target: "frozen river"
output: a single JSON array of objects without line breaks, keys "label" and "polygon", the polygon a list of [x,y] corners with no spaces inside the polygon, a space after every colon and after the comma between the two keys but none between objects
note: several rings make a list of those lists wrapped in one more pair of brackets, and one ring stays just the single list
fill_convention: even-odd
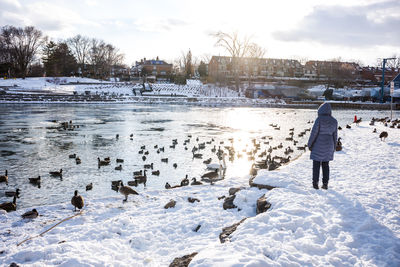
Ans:
[{"label": "frozen river", "polygon": [[[292,159],[301,154],[302,150],[297,150],[292,141],[285,141],[289,136],[289,129],[294,127],[294,139],[298,141],[297,147],[307,143],[309,132],[303,137],[297,137],[300,132],[312,126],[311,122],[316,118],[316,110],[298,109],[252,108],[216,108],[160,105],[114,105],[0,105],[0,174],[8,170],[9,184],[0,183],[0,202],[11,201],[3,193],[18,188],[22,191],[17,203],[20,208],[69,201],[76,189],[87,199],[116,194],[111,188],[111,180],[123,180],[125,184],[133,178],[133,171],[143,170],[144,164],[153,164],[153,170],[160,170],[160,176],[152,175],[149,169],[146,187],[139,185],[136,189],[139,193],[144,190],[164,188],[166,181],[173,185],[178,184],[186,175],[200,179],[201,174],[206,173],[204,160],[211,158],[213,163],[219,162],[217,156],[210,151],[214,146],[223,148],[227,146],[232,147],[243,156],[235,156],[231,161],[227,160],[227,170],[224,179],[243,179],[248,174],[253,161],[248,159],[247,153],[253,148],[253,139],[262,146],[254,159],[259,160],[258,154],[282,143],[283,149],[273,150],[273,155],[285,156],[283,152],[289,146],[294,149]],[[334,115],[342,127],[352,122],[355,114],[367,120],[373,117],[381,117],[390,116],[390,111],[374,111],[334,110]],[[192,148],[200,143],[206,143],[206,148],[196,152],[204,154],[202,159],[192,158]],[[60,129],[60,122],[71,121],[80,127],[73,130]],[[111,165],[98,168],[97,157],[111,157]],[[42,181],[40,187],[30,184],[28,178],[40,175]],[[63,168],[63,179],[52,177],[48,173]],[[117,158],[124,159],[121,171],[115,170]],[[68,157],[75,153],[83,162],[79,165]],[[145,146],[144,152],[148,151],[145,161],[139,151]],[[164,147],[166,152],[157,153],[155,146]],[[85,186],[93,182],[93,189],[85,192]],[[173,139],[177,139],[177,145],[172,149]],[[190,139],[186,150],[183,142]],[[168,158],[168,163],[161,162],[161,158]],[[276,124],[280,129],[274,129],[270,124]],[[172,167],[175,162],[177,167]]]}]

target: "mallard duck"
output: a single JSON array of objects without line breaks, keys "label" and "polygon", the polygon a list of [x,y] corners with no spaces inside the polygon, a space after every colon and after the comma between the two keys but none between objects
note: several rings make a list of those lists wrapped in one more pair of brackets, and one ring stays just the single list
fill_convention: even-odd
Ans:
[{"label": "mallard duck", "polygon": [[54,177],[62,177],[62,173],[63,171],[61,168],[60,171],[50,171],[49,174]]},{"label": "mallard duck", "polygon": [[117,158],[116,161],[118,163],[123,163],[125,161],[122,159]]},{"label": "mallard duck", "polygon": [[75,160],[77,165],[81,164],[81,159],[78,157],[76,157]]},{"label": "mallard duck", "polygon": [[346,127],[347,129],[351,129],[351,126],[347,124]]},{"label": "mallard duck", "polygon": [[128,197],[130,194],[135,195],[140,195],[137,192],[130,187],[129,186],[125,186],[124,187],[123,182],[121,182],[121,187],[120,185],[119,191],[121,194],[125,196],[124,202],[127,201]]},{"label": "mallard duck", "polygon": [[33,219],[37,217],[38,217],[39,214],[38,213],[36,209],[32,209],[31,211],[26,212],[20,216],[23,218],[26,219]]},{"label": "mallard duck", "polygon": [[171,187],[171,185],[167,182],[166,181],[165,188],[166,189],[170,189]]},{"label": "mallard duck", "polygon": [[78,190],[75,190],[74,195],[71,200],[71,203],[75,208],[74,212],[75,210],[76,212],[76,208],[81,209],[83,208],[84,204],[84,200],[82,196],[78,195]]},{"label": "mallard duck", "polygon": [[208,159],[203,161],[204,164],[210,164],[212,160],[212,158],[210,158]]},{"label": "mallard duck", "polygon": [[76,158],[76,154],[74,153],[75,154],[71,154],[70,153],[69,158],[73,159],[71,158]]},{"label": "mallard duck", "polygon": [[180,184],[181,186],[185,186],[189,185],[189,181],[188,176],[186,173],[186,177],[182,180]]},{"label": "mallard duck", "polygon": [[192,179],[192,181],[191,185],[202,185],[203,183],[199,181],[198,182],[194,176]]},{"label": "mallard duck", "polygon": [[161,162],[169,163],[168,162],[168,158],[161,158]]},{"label": "mallard duck", "polygon": [[13,211],[17,210],[16,209],[16,198],[18,197],[14,196],[13,201],[14,202],[5,202],[1,204],[0,205],[0,209],[2,209],[8,212]]},{"label": "mallard duck", "polygon": [[176,164],[178,163],[174,163],[173,166],[175,169],[176,169],[178,165]]},{"label": "mallard duck", "polygon": [[1,175],[0,178],[0,183],[2,182],[6,182],[4,183],[8,184],[8,170],[5,170],[5,175]]},{"label": "mallard duck", "polygon": [[160,175],[160,171],[158,170],[154,171],[152,171],[152,175],[156,175],[156,176]]},{"label": "mallard duck", "polygon": [[10,197],[18,196],[16,197],[19,198],[19,194],[20,190],[21,189],[17,188],[16,191],[7,191],[5,192],[5,196]]},{"label": "mallard duck", "polygon": [[153,163],[149,164],[145,164],[144,167],[146,169],[153,169]]},{"label": "mallard duck", "polygon": [[89,183],[91,184],[86,185],[86,191],[92,190],[93,186],[93,183]]}]

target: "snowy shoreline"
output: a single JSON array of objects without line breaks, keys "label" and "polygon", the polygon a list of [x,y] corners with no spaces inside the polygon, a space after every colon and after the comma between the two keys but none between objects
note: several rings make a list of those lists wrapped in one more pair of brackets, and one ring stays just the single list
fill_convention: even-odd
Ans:
[{"label": "snowy shoreline", "polygon": [[[8,265],[13,262],[27,266],[102,266],[106,265],[121,266],[168,266],[175,258],[197,252],[189,266],[400,266],[400,204],[398,200],[400,189],[398,156],[400,152],[400,129],[385,127],[382,122],[370,127],[366,121],[358,126],[352,123],[352,128],[338,131],[343,143],[343,151],[335,153],[335,159],[331,164],[331,178],[328,191],[314,190],[311,186],[311,162],[308,151],[296,160],[276,171],[259,171],[253,182],[277,187],[269,191],[248,186],[250,176],[220,181],[214,185],[188,186],[170,190],[146,190],[138,196],[130,196],[127,203],[122,203],[123,196],[116,193],[115,197],[91,199],[89,194],[84,196],[86,204],[83,214],[61,224],[44,235],[28,241],[20,246],[15,245],[28,237],[39,234],[61,220],[74,214],[70,203],[37,207],[40,216],[32,221],[19,218],[27,209],[0,215],[0,265]],[[229,195],[228,190],[233,187],[242,189],[236,195],[234,203],[238,208],[225,210],[221,207],[224,201],[218,197]],[[223,228],[238,222],[247,217],[231,235],[228,242],[220,243],[219,236]],[[256,216],[256,200],[264,194],[271,205],[271,209]],[[164,209],[164,205],[172,198],[177,202],[174,208]],[[390,134],[386,141],[381,141],[378,136],[381,131],[386,131]],[[189,203],[188,197],[198,198],[201,202]],[[371,133],[375,127],[378,133]]]}]

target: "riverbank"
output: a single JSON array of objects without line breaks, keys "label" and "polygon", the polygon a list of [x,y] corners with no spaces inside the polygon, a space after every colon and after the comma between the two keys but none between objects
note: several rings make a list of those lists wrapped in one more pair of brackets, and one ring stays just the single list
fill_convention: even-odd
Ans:
[{"label": "riverbank", "polygon": [[[41,216],[33,220],[21,220],[20,215],[28,210],[22,210],[0,215],[0,265],[7,265],[13,262],[26,266],[103,266],[109,264],[117,266],[168,266],[174,258],[198,252],[191,261],[191,266],[286,266],[290,265],[311,266],[398,266],[400,262],[400,205],[398,198],[400,191],[398,156],[400,152],[400,129],[385,127],[382,122],[370,127],[366,121],[358,126],[352,123],[352,128],[338,131],[343,143],[343,151],[335,153],[335,160],[331,162],[331,178],[328,191],[314,190],[311,186],[311,164],[308,151],[298,159],[276,171],[259,171],[253,182],[276,187],[270,191],[249,187],[249,176],[221,181],[213,185],[188,186],[170,190],[148,190],[138,196],[130,196],[127,203],[122,202],[123,196],[117,194],[113,197],[91,199],[89,194],[85,199],[86,205],[82,214],[64,222],[45,234],[17,246],[18,243],[31,236],[37,235],[63,219],[74,214],[70,203],[36,207]],[[224,210],[222,196],[229,196],[228,190],[233,187],[242,189],[236,193],[233,203],[237,208]],[[220,235],[223,228],[239,222],[246,218],[229,237],[225,243],[220,243]],[[263,194],[271,205],[270,209],[263,213],[256,215],[256,202]],[[381,131],[388,131],[387,141],[381,141],[378,136]],[[176,201],[176,206],[167,210],[163,207],[172,199]],[[196,198],[200,202],[189,203],[188,197]],[[375,127],[378,133],[371,133]]]}]

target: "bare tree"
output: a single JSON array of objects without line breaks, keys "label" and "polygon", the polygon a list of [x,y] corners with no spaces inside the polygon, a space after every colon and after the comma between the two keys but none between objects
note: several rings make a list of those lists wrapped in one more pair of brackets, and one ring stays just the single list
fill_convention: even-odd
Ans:
[{"label": "bare tree", "polygon": [[27,74],[28,67],[33,61],[39,49],[46,39],[43,35],[41,31],[37,29],[32,26],[28,26],[24,28],[19,28],[12,26],[4,26],[1,31],[1,37],[2,46],[9,54],[10,59],[17,76],[25,78]]},{"label": "bare tree", "polygon": [[248,55],[248,71],[249,87],[251,86],[252,78],[253,75],[256,74],[258,75],[260,71],[261,61],[264,56],[266,52],[265,49],[258,45],[254,43],[249,44]]},{"label": "bare tree", "polygon": [[85,66],[88,63],[90,50],[91,46],[91,41],[88,37],[82,36],[78,34],[78,35],[75,36],[71,38],[67,39],[67,43],[75,58],[77,62],[80,67],[82,72],[84,72]]},{"label": "bare tree", "polygon": [[225,49],[229,54],[232,58],[232,66],[235,78],[236,89],[239,93],[239,83],[240,85],[239,76],[239,66],[244,56],[246,56],[250,47],[250,42],[251,38],[246,36],[242,38],[239,35],[238,31],[234,31],[234,32],[230,34],[219,31],[210,35],[217,39],[215,46],[221,47]]}]

